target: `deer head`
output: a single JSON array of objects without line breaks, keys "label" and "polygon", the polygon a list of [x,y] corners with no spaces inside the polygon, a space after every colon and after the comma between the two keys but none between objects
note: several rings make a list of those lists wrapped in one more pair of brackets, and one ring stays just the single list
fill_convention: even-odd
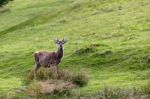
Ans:
[{"label": "deer head", "polygon": [[61,59],[63,56],[63,46],[67,41],[67,40],[63,38],[62,40],[58,40],[57,37],[54,41],[56,45],[57,44],[58,45],[57,54],[58,54],[58,58]]},{"label": "deer head", "polygon": [[64,45],[67,41],[67,40],[63,38],[60,42],[60,40],[57,39],[59,38],[57,38],[54,40],[55,44],[60,45]]}]

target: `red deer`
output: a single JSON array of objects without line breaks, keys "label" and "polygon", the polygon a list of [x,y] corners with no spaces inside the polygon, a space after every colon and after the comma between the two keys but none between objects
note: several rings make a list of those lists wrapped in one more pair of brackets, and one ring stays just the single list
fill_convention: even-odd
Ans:
[{"label": "red deer", "polygon": [[63,45],[68,41],[65,39],[61,40],[61,41],[57,39],[54,40],[54,41],[58,46],[58,48],[56,52],[42,51],[36,52],[34,53],[35,61],[35,65],[36,65],[35,69],[35,73],[37,73],[37,71],[41,66],[48,67],[52,66],[56,66],[57,70],[57,75],[58,73],[58,65],[60,62],[63,56]]}]

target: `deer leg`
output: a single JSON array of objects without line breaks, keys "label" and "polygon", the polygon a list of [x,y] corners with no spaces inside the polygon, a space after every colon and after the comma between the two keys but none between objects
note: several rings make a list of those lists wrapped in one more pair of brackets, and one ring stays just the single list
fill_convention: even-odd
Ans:
[{"label": "deer leg", "polygon": [[58,66],[56,66],[57,71],[57,75],[59,75]]},{"label": "deer leg", "polygon": [[35,60],[35,74],[37,74],[37,70],[41,67],[39,61],[39,57],[38,59],[37,53],[34,54]]},{"label": "deer leg", "polygon": [[42,66],[39,64],[40,63],[36,64],[35,73],[37,73],[37,70]]},{"label": "deer leg", "polygon": [[39,63],[37,64],[36,65],[34,73],[34,76],[35,78],[38,70],[41,66]]}]

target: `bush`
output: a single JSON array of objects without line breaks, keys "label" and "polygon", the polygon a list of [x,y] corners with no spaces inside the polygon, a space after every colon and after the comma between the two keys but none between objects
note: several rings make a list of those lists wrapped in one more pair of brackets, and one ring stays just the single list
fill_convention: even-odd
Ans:
[{"label": "bush", "polygon": [[0,7],[4,6],[5,5],[10,1],[14,1],[12,0],[0,0]]},{"label": "bush", "polygon": [[81,87],[85,86],[86,84],[87,86],[88,80],[88,79],[86,75],[82,73],[79,73],[72,76],[72,82],[75,84],[80,86]]}]

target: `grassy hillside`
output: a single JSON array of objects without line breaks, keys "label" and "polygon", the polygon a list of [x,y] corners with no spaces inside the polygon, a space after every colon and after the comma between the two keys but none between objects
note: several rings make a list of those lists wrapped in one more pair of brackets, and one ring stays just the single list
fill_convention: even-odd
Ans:
[{"label": "grassy hillside", "polygon": [[87,86],[79,89],[73,90],[84,94],[97,92],[107,86],[123,88],[129,88],[134,87],[139,88],[147,85],[150,81],[150,12],[150,0],[43,0],[45,1],[37,0],[36,1],[30,0],[15,0],[15,1],[6,6],[7,11],[0,13],[0,92],[6,92],[22,86],[22,78],[27,71],[34,68],[34,63],[33,52],[40,50],[44,50],[55,51],[57,47],[53,42],[54,37],[61,38],[65,37],[68,39],[68,43],[64,47],[65,52],[64,55],[65,55],[59,67],[68,69],[72,71],[77,72],[81,70],[86,72],[89,77],[89,82]]}]

